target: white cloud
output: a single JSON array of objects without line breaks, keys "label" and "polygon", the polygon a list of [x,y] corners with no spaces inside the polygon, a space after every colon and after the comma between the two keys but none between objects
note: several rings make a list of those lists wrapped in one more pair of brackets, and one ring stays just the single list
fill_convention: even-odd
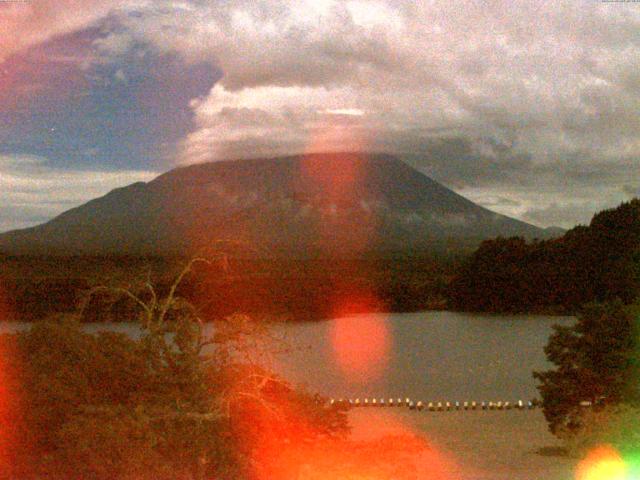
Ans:
[{"label": "white cloud", "polygon": [[[364,148],[366,135],[375,127],[368,120],[364,111],[356,108],[346,110],[341,108],[349,99],[353,103],[353,92],[349,89],[336,89],[330,92],[322,87],[256,87],[233,92],[218,83],[206,98],[192,101],[192,107],[196,114],[196,130],[185,139],[181,156],[182,163],[188,163],[251,156],[265,156],[310,151],[316,149],[334,151]],[[330,111],[335,115],[326,115]]]},{"label": "white cloud", "polygon": [[335,108],[331,109],[325,109],[318,112],[331,115],[337,115],[358,116],[362,116],[365,114],[364,110],[355,108]]},{"label": "white cloud", "polygon": [[43,158],[31,156],[12,156],[0,155],[0,187],[3,203],[0,209],[0,232],[18,228],[32,226],[47,220],[71,208],[103,195],[114,189],[139,181],[149,181],[158,174],[150,171],[127,171],[109,172],[92,170],[88,171],[64,170],[51,168]]}]

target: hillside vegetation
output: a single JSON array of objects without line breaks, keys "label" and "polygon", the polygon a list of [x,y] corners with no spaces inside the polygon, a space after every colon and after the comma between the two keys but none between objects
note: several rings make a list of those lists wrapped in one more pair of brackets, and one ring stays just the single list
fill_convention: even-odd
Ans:
[{"label": "hillside vegetation", "polygon": [[640,199],[635,199],[619,206],[596,214],[588,226],[576,226],[560,238],[549,240],[528,242],[520,237],[505,238],[501,237],[483,242],[475,253],[462,265],[449,289],[450,306],[456,309],[475,311],[504,312],[517,312],[548,311],[574,313],[583,305],[590,302],[601,302],[618,299],[627,304],[633,301],[640,289]]}]

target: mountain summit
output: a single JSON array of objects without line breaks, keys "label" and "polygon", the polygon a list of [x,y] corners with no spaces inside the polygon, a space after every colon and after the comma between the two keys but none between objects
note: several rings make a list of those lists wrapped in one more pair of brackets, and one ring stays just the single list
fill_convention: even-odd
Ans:
[{"label": "mountain summit", "polygon": [[265,255],[316,256],[356,256],[369,253],[427,251],[475,245],[483,239],[498,236],[546,237],[545,231],[529,224],[489,211],[462,197],[390,155],[358,153],[331,153],[260,159],[214,162],[178,168],[161,175],[149,183],[135,183],[65,212],[47,223],[34,227],[0,234],[0,251],[8,253],[71,254],[154,254],[191,253],[219,241],[229,241]]}]

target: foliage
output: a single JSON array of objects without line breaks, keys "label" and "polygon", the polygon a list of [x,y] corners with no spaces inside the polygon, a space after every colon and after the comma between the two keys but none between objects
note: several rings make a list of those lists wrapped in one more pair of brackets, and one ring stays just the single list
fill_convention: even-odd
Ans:
[{"label": "foliage", "polygon": [[638,459],[640,451],[640,408],[624,403],[606,406],[600,409],[583,409],[581,413],[581,423],[583,427],[575,434],[565,439],[569,454],[580,459],[592,448],[602,445],[609,445],[625,457]]},{"label": "foliage", "polygon": [[[376,307],[396,311],[416,311],[434,308],[443,308],[446,295],[446,285],[454,270],[453,259],[416,254],[412,256],[347,260],[230,258],[228,262],[229,273],[222,275],[223,265],[218,262],[199,264],[179,285],[177,294],[197,306],[202,317],[208,321],[218,320],[239,312],[255,317],[269,316],[296,319],[323,319],[332,314],[332,303],[341,292],[365,290],[374,294],[380,301]],[[55,313],[73,314],[84,292],[96,286],[123,287],[145,301],[149,300],[150,293],[142,278],[149,274],[157,294],[162,297],[166,296],[185,259],[170,257],[156,257],[149,260],[148,270],[144,270],[144,258],[128,257],[96,257],[82,256],[70,258],[50,257],[0,259],[0,310],[10,318],[22,321],[39,321]],[[109,288],[94,291],[84,308],[82,322],[135,322],[141,307],[128,296],[122,295],[116,297]]]},{"label": "foliage", "polygon": [[159,295],[149,281],[146,285],[147,296],[143,298],[126,289],[95,288],[92,294],[96,292],[127,296],[139,306],[141,333],[139,339],[112,332],[89,334],[83,330],[78,318],[61,318],[36,324],[31,329],[11,337],[14,352],[1,361],[14,366],[5,371],[20,371],[19,382],[12,383],[17,401],[12,407],[10,427],[17,431],[12,443],[12,472],[0,471],[0,478],[100,479],[167,479],[238,478],[248,473],[253,461],[258,437],[266,431],[279,432],[278,441],[299,437],[290,433],[305,431],[305,439],[338,435],[347,429],[345,412],[327,407],[321,399],[295,389],[263,367],[265,358],[276,349],[265,325],[240,315],[229,317],[216,328],[212,337],[205,336],[198,309],[177,294],[179,284],[196,262],[191,262],[178,276],[165,296]]},{"label": "foliage", "polygon": [[604,304],[590,304],[584,307],[576,324],[570,327],[555,326],[545,350],[548,360],[555,365],[555,369],[542,372],[534,372],[534,377],[540,382],[538,388],[543,400],[544,414],[552,433],[561,437],[571,437],[588,426],[580,402],[589,402],[597,409],[623,402],[635,404],[640,398],[638,387],[635,380],[638,369],[636,354],[636,330],[634,309],[624,306],[620,300]]},{"label": "foliage", "polygon": [[576,312],[584,303],[609,301],[617,298],[626,303],[632,303],[640,291],[640,200],[635,199],[614,209],[602,211],[594,216],[589,226],[579,226],[567,232],[562,238],[528,243],[521,238],[500,238],[483,242],[473,255],[463,264],[451,285],[449,294],[454,308],[467,310],[507,312],[561,310],[567,312]]}]

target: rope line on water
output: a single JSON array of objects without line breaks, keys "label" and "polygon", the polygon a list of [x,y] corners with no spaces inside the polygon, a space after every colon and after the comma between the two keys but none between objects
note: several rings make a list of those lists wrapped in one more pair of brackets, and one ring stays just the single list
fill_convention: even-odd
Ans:
[{"label": "rope line on water", "polygon": [[[417,411],[423,411],[423,410],[435,412],[456,411],[497,410],[503,411],[510,410],[531,410],[542,407],[541,402],[536,399],[529,401],[518,400],[514,402],[506,401],[483,401],[479,402],[475,401],[455,402],[445,401],[431,402],[415,401],[409,398],[391,398],[387,399],[381,398],[367,398],[362,399],[358,398],[353,399],[333,398],[329,399],[329,405],[339,407],[355,408],[370,407],[402,407]],[[588,407],[592,406],[591,402],[584,401],[579,403],[581,407]]]}]

